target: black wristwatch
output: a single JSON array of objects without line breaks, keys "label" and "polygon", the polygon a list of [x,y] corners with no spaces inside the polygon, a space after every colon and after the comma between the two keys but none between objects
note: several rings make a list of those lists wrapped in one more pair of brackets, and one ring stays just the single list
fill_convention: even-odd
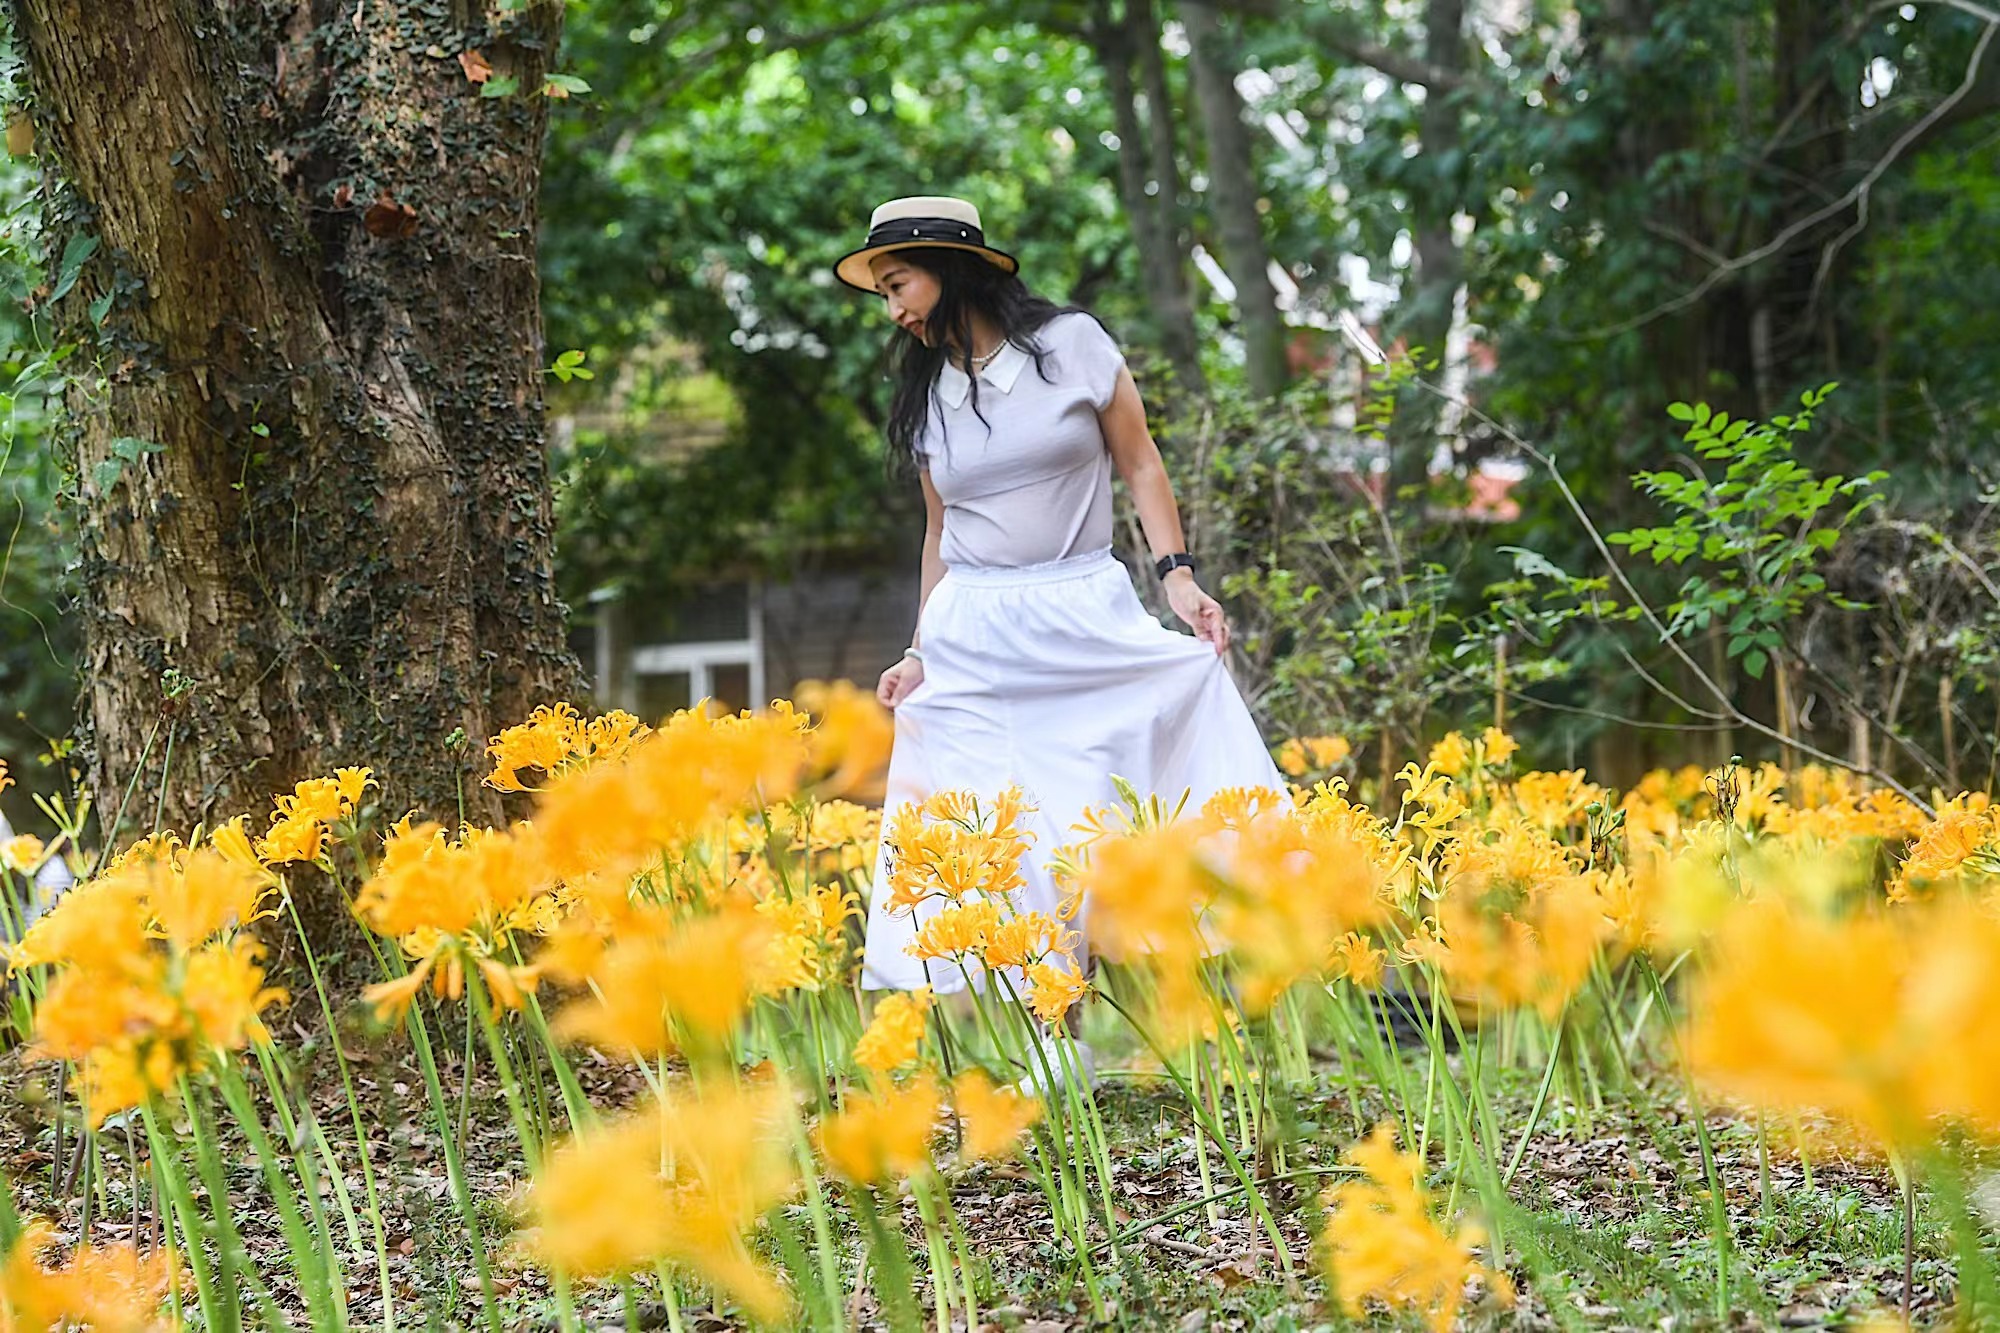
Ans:
[{"label": "black wristwatch", "polygon": [[1194,558],[1188,554],[1184,552],[1166,555],[1156,562],[1156,573],[1163,581],[1174,569],[1184,567],[1192,571],[1197,567]]}]

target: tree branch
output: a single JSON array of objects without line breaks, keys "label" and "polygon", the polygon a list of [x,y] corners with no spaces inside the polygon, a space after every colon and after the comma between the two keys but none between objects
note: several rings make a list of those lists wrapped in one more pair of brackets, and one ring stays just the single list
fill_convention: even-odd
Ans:
[{"label": "tree branch", "polygon": [[1856,205],[1856,219],[1824,248],[1806,307],[1809,313],[1816,309],[1837,256],[1846,244],[1868,227],[1873,185],[1903,153],[1919,150],[1927,142],[1966,121],[2000,108],[2000,79],[1985,78],[1981,96],[1973,99],[1974,90],[1982,88],[1981,66],[1986,53],[2000,27],[2000,20],[1988,24],[1982,31],[1959,87],[1901,136],[1851,193]]},{"label": "tree branch", "polygon": [[1352,36],[1335,21],[1323,21],[1309,29],[1312,35],[1327,49],[1372,68],[1401,82],[1419,85],[1436,92],[1453,91],[1470,82],[1462,72],[1443,68],[1383,45]]},{"label": "tree branch", "polygon": [[1814,298],[1836,251],[1867,225],[1872,188],[1905,156],[1958,124],[2000,108],[2000,81],[1985,70],[1985,54],[2000,26],[2000,20],[1989,24],[1982,32],[1959,86],[1898,138],[1851,189],[1837,199],[1786,226],[1764,244],[1715,266],[1692,289],[1625,320],[1588,330],[1557,335],[1567,341],[1590,341],[1620,336],[1657,319],[1691,307],[1729,278],[1788,249],[1801,237],[1851,208],[1858,208],[1858,217],[1830,246],[1814,285]]}]

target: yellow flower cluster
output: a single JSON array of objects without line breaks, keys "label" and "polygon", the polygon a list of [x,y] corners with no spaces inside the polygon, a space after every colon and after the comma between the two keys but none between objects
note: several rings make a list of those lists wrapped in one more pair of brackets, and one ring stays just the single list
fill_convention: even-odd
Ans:
[{"label": "yellow flower cluster", "polygon": [[894,733],[893,722],[871,692],[845,679],[832,681],[806,681],[794,690],[796,705],[816,718],[811,735],[811,776],[820,789],[870,802],[880,802]]},{"label": "yellow flower cluster", "polygon": [[[619,1052],[653,1054],[676,1048],[675,1024],[685,1018],[702,1041],[716,1041],[745,1009],[751,993],[822,982],[854,902],[839,889],[812,889],[793,896],[751,892],[768,879],[755,856],[736,859],[740,890],[683,911],[678,898],[634,890],[665,864],[693,863],[713,850],[714,831],[734,816],[790,794],[807,762],[807,719],[786,706],[762,715],[715,716],[704,710],[686,710],[653,731],[618,713],[585,721],[556,704],[494,741],[507,773],[537,766],[552,774],[533,819],[504,830],[464,830],[454,842],[435,824],[396,826],[376,870],[356,896],[355,911],[372,930],[397,939],[414,965],[404,977],[372,987],[366,996],[384,1018],[397,1015],[428,982],[441,996],[456,998],[473,968],[499,1004],[517,1008],[545,973],[587,991],[559,1025],[571,1036]],[[532,966],[509,962],[522,932],[557,936]]]},{"label": "yellow flower cluster", "polygon": [[1389,912],[1388,885],[1404,856],[1382,824],[1346,800],[1344,783],[1323,784],[1296,805],[1284,792],[1238,788],[1216,793],[1195,816],[1174,817],[1135,805],[1097,810],[1086,822],[1088,837],[1062,850],[1056,865],[1069,888],[1088,909],[1095,942],[1106,957],[1144,969],[1152,984],[1154,1019],[1170,1034],[1198,1032],[1210,1016],[1203,961],[1227,953],[1239,974],[1243,1004],[1253,1012],[1264,1012],[1291,984],[1329,968],[1344,937],[1382,922]]},{"label": "yellow flower cluster", "polygon": [[1929,823],[1918,827],[1907,857],[1900,864],[1889,889],[1890,900],[1902,902],[1942,890],[1967,887],[2000,875],[2000,807],[1993,806],[1985,793],[1960,798],[1942,805]]},{"label": "yellow flower cluster", "polygon": [[391,832],[378,867],[356,896],[353,910],[373,931],[398,940],[414,966],[401,978],[370,987],[364,996],[381,1019],[393,1019],[404,1012],[428,979],[439,996],[455,999],[462,993],[468,963],[478,971],[497,1003],[515,1009],[537,981],[533,969],[510,965],[498,958],[517,929],[547,927],[553,907],[547,892],[551,880],[532,839],[507,832],[467,829],[454,844],[437,824],[412,825],[406,817]]},{"label": "yellow flower cluster", "polygon": [[[1301,980],[1377,985],[1390,965],[1422,969],[1417,985],[1443,989],[1475,1019],[1487,1011],[1532,1008],[1553,1020],[1596,968],[1633,949],[1703,948],[1719,923],[1743,903],[1772,895],[1822,911],[1860,899],[1906,903],[1972,887],[2000,901],[2000,810],[1981,795],[1943,801],[1929,818],[1904,796],[1819,767],[1658,771],[1620,799],[1578,771],[1504,773],[1518,746],[1492,727],[1474,739],[1455,732],[1398,775],[1401,808],[1391,823],[1348,800],[1343,782],[1322,783],[1307,792],[1221,792],[1193,817],[1128,792],[1122,805],[1092,810],[1050,864],[1076,903],[1087,903],[1095,946],[1105,957],[1146,971],[1165,1031],[1206,1031],[1220,1002],[1215,968],[1226,969],[1231,1000],[1258,1014]],[[987,950],[999,927],[998,913],[976,905],[927,922],[918,948],[940,957]],[[938,890],[954,898],[984,863],[937,857],[940,870],[907,898]],[[1887,881],[1856,876],[1889,852]]]},{"label": "yellow flower cluster", "polygon": [[1301,777],[1314,770],[1329,770],[1344,762],[1351,753],[1351,746],[1345,738],[1335,735],[1304,738],[1289,738],[1279,746],[1276,755],[1276,762],[1284,773],[1294,778]]},{"label": "yellow flower cluster", "polygon": [[1034,836],[1021,825],[1029,810],[1018,786],[1000,792],[989,811],[982,808],[978,794],[951,790],[936,794],[922,804],[906,803],[896,812],[886,836],[893,858],[887,883],[891,894],[882,906],[889,911],[907,911],[935,901],[953,906],[1001,899],[1024,884],[1019,865]]},{"label": "yellow flower cluster", "polygon": [[953,1081],[953,1107],[962,1127],[962,1156],[969,1160],[995,1159],[1011,1154],[1018,1145],[1021,1134],[1040,1118],[1043,1103],[1037,1098],[1024,1097],[1010,1088],[997,1088],[982,1071],[973,1068]]},{"label": "yellow flower cluster", "polygon": [[1577,852],[1555,841],[1539,824],[1518,821],[1453,839],[1442,851],[1433,882],[1434,916],[1422,922],[1404,950],[1405,959],[1433,963],[1455,994],[1470,998],[1476,1005],[1509,1008],[1534,1005],[1551,1018],[1588,975],[1592,961],[1613,931],[1604,896],[1605,872],[1580,866]]},{"label": "yellow flower cluster", "polygon": [[483,783],[499,790],[516,792],[531,790],[519,780],[520,771],[534,769],[551,778],[564,768],[598,760],[618,759],[651,730],[630,714],[616,709],[586,721],[567,703],[539,706],[526,721],[505,729],[489,741],[486,752],[495,763]]},{"label": "yellow flower cluster", "polygon": [[855,1184],[868,1185],[919,1174],[930,1166],[930,1143],[936,1132],[943,1096],[928,1074],[904,1084],[865,1094],[850,1091],[838,1111],[823,1117],[812,1136],[824,1159],[837,1173]]},{"label": "yellow flower cluster", "polygon": [[38,870],[49,852],[40,838],[31,834],[20,834],[0,842],[0,870],[12,871],[25,875],[32,875]]},{"label": "yellow flower cluster", "polygon": [[758,995],[773,988],[767,966],[774,938],[769,922],[748,902],[734,901],[713,912],[687,912],[665,904],[635,903],[608,929],[602,919],[579,913],[565,921],[537,962],[549,977],[578,987],[578,995],[557,1017],[555,1030],[560,1035],[618,1057],[644,1060],[682,1049],[698,1053],[721,1052]]},{"label": "yellow flower cluster", "polygon": [[879,1075],[887,1075],[916,1060],[933,997],[929,989],[916,992],[890,995],[879,1002],[868,1027],[855,1044],[853,1058],[855,1065]]},{"label": "yellow flower cluster", "polygon": [[296,784],[293,794],[276,796],[271,828],[257,844],[256,855],[270,864],[318,861],[325,844],[328,825],[341,818],[351,816],[366,787],[376,785],[370,769],[364,767],[338,768],[334,777],[308,779]]},{"label": "yellow flower cluster", "polygon": [[881,908],[894,914],[930,908],[907,952],[929,964],[948,965],[970,979],[981,971],[1006,969],[1025,983],[1027,1003],[1044,1022],[1057,1022],[1088,989],[1074,958],[1075,933],[1047,913],[1016,911],[1012,894],[1025,883],[1020,865],[1035,837],[1022,823],[1031,810],[1018,787],[1008,787],[987,806],[976,792],[942,791],[923,803],[907,803],[895,814],[886,837],[890,855],[887,898]]},{"label": "yellow flower cluster", "polygon": [[[823,1159],[841,1177],[860,1186],[874,1185],[918,1175],[932,1166],[931,1147],[945,1103],[942,1091],[931,1075],[925,1074],[899,1086],[889,1086],[867,1093],[850,1090],[839,1109],[823,1117],[811,1136]],[[984,1073],[975,1069],[960,1075],[952,1084],[952,1109],[962,1129],[961,1158],[968,1161],[1001,1158],[1014,1152],[1022,1133],[1041,1117],[1041,1101],[1023,1097],[1010,1088],[997,1088]]]},{"label": "yellow flower cluster", "polygon": [[1345,1316],[1359,1319],[1370,1301],[1424,1315],[1436,1333],[1446,1333],[1456,1321],[1467,1281],[1481,1276],[1500,1301],[1511,1301],[1512,1291],[1505,1274],[1485,1269],[1473,1259],[1472,1248],[1485,1239],[1478,1227],[1462,1225],[1454,1236],[1432,1219],[1429,1196],[1422,1183],[1423,1159],[1396,1148],[1393,1128],[1386,1123],[1349,1149],[1343,1160],[1360,1170],[1359,1177],[1333,1186],[1324,1196],[1327,1216],[1318,1251]]},{"label": "yellow flower cluster", "polygon": [[1449,732],[1434,745],[1427,756],[1427,764],[1444,775],[1459,779],[1471,779],[1482,770],[1503,768],[1518,750],[1518,743],[1501,728],[1488,726],[1478,737],[1469,739],[1459,731]]},{"label": "yellow flower cluster", "polygon": [[81,1247],[62,1268],[48,1267],[41,1259],[56,1243],[53,1229],[41,1221],[27,1223],[0,1267],[0,1329],[38,1333],[42,1330],[87,1327],[100,1333],[145,1333],[170,1326],[159,1310],[169,1293],[183,1285],[183,1275],[171,1250],[160,1250],[143,1257],[129,1244]]},{"label": "yellow flower cluster", "polygon": [[544,789],[530,828],[552,873],[568,881],[596,875],[619,880],[648,868],[738,811],[783,801],[797,786],[808,757],[809,718],[785,705],[766,713],[714,717],[701,710],[686,710],[635,742],[617,759],[565,771]]},{"label": "yellow flower cluster", "polygon": [[1728,913],[1714,933],[1703,974],[1691,1003],[1688,1042],[1694,1065],[1712,1084],[1755,1105],[1791,1116],[1820,1111],[1888,1147],[1907,1147],[1933,1138],[1940,1122],[1955,1122],[1984,1135],[2000,1134],[2000,999],[2000,921],[1989,904],[1962,895],[1933,903],[1833,917],[1776,897],[1759,898]]},{"label": "yellow flower cluster", "polygon": [[839,883],[813,885],[777,871],[760,852],[730,854],[726,844],[741,840],[732,835],[688,846],[690,863],[714,855],[723,872],[712,876],[690,869],[671,887],[596,873],[567,883],[560,892],[565,913],[535,963],[539,973],[576,990],[576,997],[557,1018],[557,1032],[616,1057],[647,1058],[673,1051],[720,1053],[757,998],[795,990],[816,991],[846,980],[853,956],[849,923],[859,912],[859,896]]},{"label": "yellow flower cluster", "polygon": [[765,1213],[792,1194],[797,1178],[792,1150],[797,1118],[790,1090],[776,1081],[747,1084],[720,1081],[700,1093],[667,1098],[610,1126],[584,1132],[551,1155],[532,1188],[530,1248],[546,1263],[573,1275],[631,1274],[665,1260],[681,1266],[735,1298],[760,1322],[778,1322],[790,1307],[789,1295],[752,1251],[749,1235]]},{"label": "yellow flower cluster", "polygon": [[139,1104],[214,1057],[269,1038],[258,1015],[285,996],[264,984],[260,945],[244,928],[264,915],[274,878],[249,855],[239,827],[229,824],[192,852],[171,839],[156,839],[129,851],[98,877],[67,892],[6,954],[13,970],[45,965],[54,969],[36,1012],[32,1052],[38,1057],[71,1061],[80,1067],[84,1100],[94,1126],[113,1112]]}]

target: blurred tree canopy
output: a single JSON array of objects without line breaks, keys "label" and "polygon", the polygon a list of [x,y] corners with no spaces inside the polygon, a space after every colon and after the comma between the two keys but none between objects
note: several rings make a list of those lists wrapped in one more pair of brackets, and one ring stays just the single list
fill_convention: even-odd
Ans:
[{"label": "blurred tree canopy", "polygon": [[[1444,711],[1544,709],[1524,730],[1556,762],[1614,741],[1663,757],[1721,757],[1744,738],[1686,676],[1696,663],[1748,711],[1817,746],[1973,779],[1990,769],[1996,727],[1987,632],[2000,618],[1992,440],[2000,412],[2000,7],[1981,0],[1250,0],[573,0],[560,65],[580,85],[554,114],[545,158],[540,259],[548,347],[583,351],[596,378],[552,386],[551,405],[576,423],[556,457],[562,588],[573,605],[602,583],[659,584],[745,561],[778,571],[835,550],[914,562],[920,523],[914,483],[884,476],[886,320],[828,273],[884,198],[919,192],[970,196],[1037,289],[1097,310],[1129,346],[1184,495],[1226,552],[1274,717],[1421,744]],[[1696,466],[1667,405],[1685,401],[1761,422],[1838,380],[1791,458],[1815,476],[1886,472],[1882,498],[1814,568],[1834,600],[1802,605],[1781,655],[1797,667],[1796,697],[1780,698],[1724,623],[1676,648],[1632,621],[1634,596],[1672,612],[1687,571],[1639,559],[1610,611],[1546,634],[1548,605],[1496,617],[1493,601],[1533,601],[1541,569],[1602,578],[1603,534],[1661,522],[1660,503],[1633,474]],[[1454,501],[1495,457],[1527,465],[1508,522],[1465,523]],[[1390,347],[1421,347],[1446,397],[1372,370],[1338,328],[1350,317]],[[1294,650],[1409,697],[1366,717],[1303,677]],[[9,653],[33,628],[17,611],[55,567],[16,554],[0,599]],[[1380,469],[1391,523],[1354,523],[1355,475]],[[1361,384],[1393,394],[1395,414],[1375,430]]]},{"label": "blurred tree canopy", "polygon": [[[662,337],[688,344],[740,408],[726,444],[656,467],[601,433],[566,459],[567,575],[573,592],[602,579],[831,544],[914,550],[913,488],[882,480],[883,320],[825,273],[883,198],[922,191],[969,195],[1039,289],[1090,305],[1154,362],[1145,382],[1163,438],[1189,437],[1209,404],[1294,379],[1294,396],[1347,382],[1359,354],[1328,330],[1346,313],[1435,357],[1478,414],[1405,389],[1377,456],[1396,486],[1448,485],[1508,446],[1482,413],[1552,458],[1602,529],[1649,522],[1655,510],[1630,478],[1683,452],[1665,406],[1685,400],[1764,419],[1823,382],[1843,383],[1801,449],[1823,471],[1889,470],[1888,494],[1988,568],[1986,443],[1996,426],[1993,249],[2000,244],[2000,12],[1967,0],[1902,5],[1845,0],[1433,0],[1387,7],[1326,0],[1220,6],[1143,0],[1035,0],[1034,4],[626,1],[582,6],[567,58],[597,91],[558,121],[550,148],[544,261],[550,345],[582,348],[611,373]],[[1589,564],[1592,544],[1557,490],[1532,473],[1515,491],[1523,517],[1473,532],[1421,525],[1400,537],[1454,566],[1461,612],[1511,569],[1501,547],[1529,548],[1569,569]],[[1687,717],[1642,684],[1600,636],[1566,640],[1573,678],[1542,697],[1585,713]],[[1238,96],[1243,145],[1215,155],[1204,58]],[[1257,373],[1259,317],[1278,304],[1294,347],[1277,377]],[[1603,730],[1603,719],[1569,713],[1567,744]],[[1180,342],[1189,327],[1202,364],[1188,367]],[[1879,594],[1881,568],[1846,575]],[[1270,271],[1266,292],[1233,279]],[[1671,570],[1645,587],[1670,599]]]}]

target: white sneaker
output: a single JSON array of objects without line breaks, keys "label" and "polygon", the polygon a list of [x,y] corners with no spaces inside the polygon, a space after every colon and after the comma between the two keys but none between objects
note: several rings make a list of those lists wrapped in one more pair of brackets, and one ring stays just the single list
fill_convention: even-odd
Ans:
[{"label": "white sneaker", "polygon": [[1038,1034],[1035,1047],[1027,1053],[1028,1075],[1015,1085],[1016,1092],[1023,1097],[1042,1097],[1048,1090],[1047,1082],[1049,1074],[1054,1074],[1056,1092],[1080,1078],[1084,1091],[1094,1090],[1098,1086],[1093,1048],[1080,1039],[1061,1040],[1045,1030]]}]

